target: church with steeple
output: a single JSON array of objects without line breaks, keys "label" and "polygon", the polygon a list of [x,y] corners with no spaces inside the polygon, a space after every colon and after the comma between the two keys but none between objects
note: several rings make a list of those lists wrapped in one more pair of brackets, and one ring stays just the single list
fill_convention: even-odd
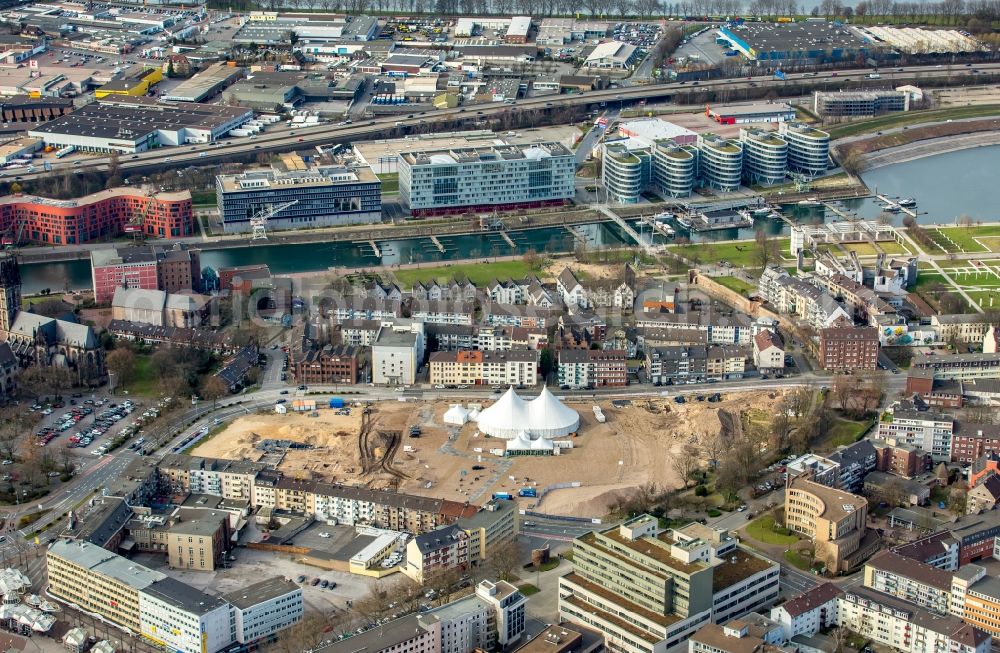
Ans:
[{"label": "church with steeple", "polygon": [[38,366],[68,367],[76,372],[81,383],[97,384],[107,376],[103,349],[97,336],[91,327],[70,319],[60,319],[40,315],[22,309],[21,279],[19,265],[15,257],[0,257],[0,336],[6,343],[21,367]]}]

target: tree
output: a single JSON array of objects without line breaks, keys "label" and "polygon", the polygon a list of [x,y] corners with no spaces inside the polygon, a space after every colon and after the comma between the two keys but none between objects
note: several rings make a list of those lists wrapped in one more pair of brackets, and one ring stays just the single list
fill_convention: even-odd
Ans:
[{"label": "tree", "polygon": [[228,384],[218,376],[214,375],[203,384],[201,392],[202,396],[207,400],[212,400],[214,408],[218,399],[228,395],[230,390]]},{"label": "tree", "polygon": [[756,231],[755,236],[755,240],[756,248],[754,252],[754,257],[758,265],[761,269],[765,269],[770,264],[779,258],[779,252],[777,242],[773,236],[767,234],[765,230],[761,229]]},{"label": "tree", "polygon": [[694,446],[686,445],[678,452],[671,455],[671,467],[678,477],[683,487],[698,468],[700,460],[699,452]]},{"label": "tree", "polygon": [[948,507],[950,511],[958,515],[966,514],[967,504],[967,493],[965,490],[958,488],[954,488],[949,495]]},{"label": "tree", "polygon": [[498,580],[508,581],[509,582],[515,580],[514,572],[518,568],[520,560],[517,542],[513,540],[508,543],[494,547],[490,552],[488,562],[489,568],[493,576]]},{"label": "tree", "polygon": [[529,270],[536,271],[541,268],[542,260],[535,249],[531,248],[524,253],[522,259],[523,263],[527,266]]},{"label": "tree", "polygon": [[114,373],[117,379],[118,384],[123,388],[131,381],[135,373],[136,357],[132,350],[124,347],[111,351],[106,357],[106,365],[110,371]]},{"label": "tree", "polygon": [[547,378],[551,372],[553,367],[553,361],[554,357],[551,349],[547,347],[541,350],[539,357],[539,366],[543,379]]},{"label": "tree", "polygon": [[853,176],[857,176],[863,173],[867,168],[867,162],[862,152],[852,148],[842,159],[840,163],[845,172]]}]

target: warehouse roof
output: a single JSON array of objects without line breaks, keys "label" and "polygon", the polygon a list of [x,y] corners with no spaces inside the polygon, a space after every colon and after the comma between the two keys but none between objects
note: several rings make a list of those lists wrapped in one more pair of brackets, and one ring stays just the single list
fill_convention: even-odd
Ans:
[{"label": "warehouse roof", "polygon": [[739,27],[729,28],[725,30],[741,39],[752,48],[760,52],[779,51],[797,51],[806,52],[816,50],[828,50],[860,47],[865,43],[857,34],[847,27],[823,21],[805,21],[801,22],[777,24],[773,23],[745,23]]},{"label": "warehouse roof", "polygon": [[31,128],[31,134],[64,134],[114,139],[137,142],[145,140],[148,135],[158,130],[167,130],[189,128],[211,129],[222,123],[231,121],[250,111],[245,108],[198,104],[173,105],[145,102],[127,102],[138,98],[121,97],[109,102],[93,102],[71,113]]}]

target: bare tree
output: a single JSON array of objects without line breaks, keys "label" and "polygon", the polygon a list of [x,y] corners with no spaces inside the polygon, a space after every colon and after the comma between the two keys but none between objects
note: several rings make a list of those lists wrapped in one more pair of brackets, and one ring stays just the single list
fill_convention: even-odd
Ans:
[{"label": "bare tree", "polygon": [[679,478],[682,485],[686,485],[687,482],[699,467],[700,457],[698,449],[690,445],[685,445],[680,451],[671,455],[671,467]]},{"label": "bare tree", "polygon": [[516,579],[515,574],[516,569],[519,567],[520,559],[518,548],[516,541],[513,541],[499,546],[493,547],[489,554],[488,563],[489,569],[496,579],[510,582]]},{"label": "bare tree", "polygon": [[136,357],[134,353],[129,349],[125,347],[119,347],[108,354],[105,362],[109,370],[115,374],[118,383],[123,389],[131,381],[135,373]]}]

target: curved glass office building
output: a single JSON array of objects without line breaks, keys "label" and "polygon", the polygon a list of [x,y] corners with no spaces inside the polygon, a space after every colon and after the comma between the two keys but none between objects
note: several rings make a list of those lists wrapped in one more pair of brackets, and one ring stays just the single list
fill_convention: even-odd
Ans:
[{"label": "curved glass office building", "polygon": [[813,177],[824,173],[828,168],[830,149],[830,137],[828,133],[814,128],[803,123],[794,122],[779,124],[779,133],[786,142],[788,147],[787,166],[789,170]]},{"label": "curved glass office building", "polygon": [[698,149],[691,145],[680,145],[674,139],[657,140],[652,148],[651,182],[663,194],[670,197],[686,197],[690,195],[697,181],[698,167]]},{"label": "curved glass office building", "polygon": [[740,129],[740,139],[743,149],[743,177],[748,184],[756,184],[771,185],[781,182],[785,179],[788,151],[788,144],[775,133],[760,129]]},{"label": "curved glass office building", "polygon": [[607,192],[609,202],[625,204],[637,203],[649,180],[649,151],[641,149],[630,150],[625,142],[612,142],[604,145],[604,151],[602,171],[602,181]]},{"label": "curved glass office building", "polygon": [[723,191],[736,191],[740,186],[743,164],[743,149],[740,142],[723,138],[714,134],[708,133],[699,136],[697,143],[699,154],[698,166],[704,185]]}]

